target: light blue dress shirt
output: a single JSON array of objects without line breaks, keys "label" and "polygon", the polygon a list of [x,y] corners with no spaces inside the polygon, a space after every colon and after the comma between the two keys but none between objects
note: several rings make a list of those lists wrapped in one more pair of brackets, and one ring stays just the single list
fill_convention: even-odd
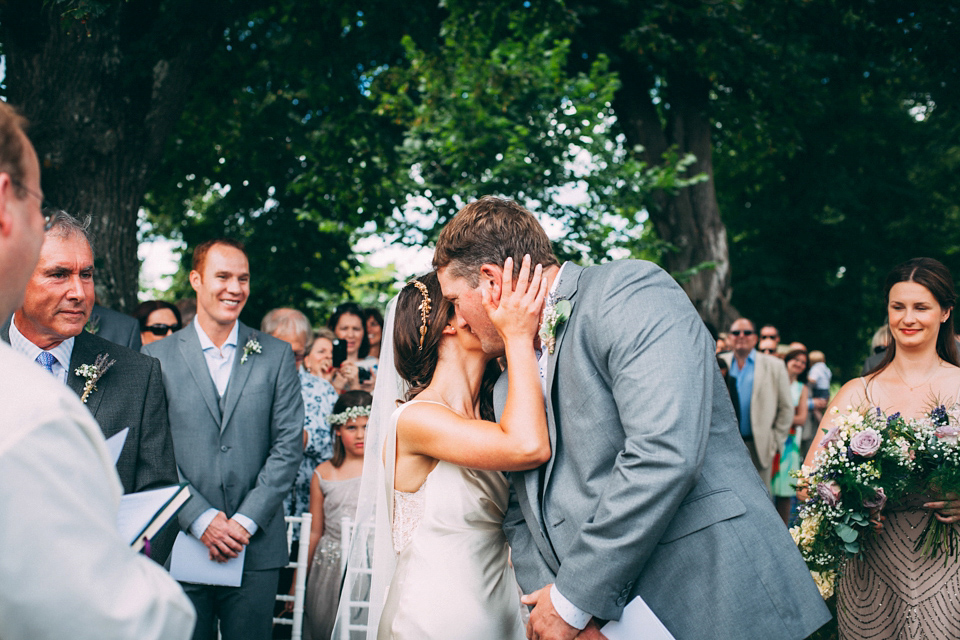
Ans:
[{"label": "light blue dress shirt", "polygon": [[747,355],[742,371],[735,356],[731,359],[730,374],[735,378],[740,408],[740,432],[743,437],[752,437],[752,429],[750,417],[750,411],[751,397],[754,379],[756,349],[754,349]]},{"label": "light blue dress shirt", "polygon": [[[55,361],[52,365],[53,375],[65,385],[67,381],[69,365],[75,340],[75,337],[70,337],[54,347],[46,351],[55,357]],[[42,349],[23,336],[16,326],[15,319],[11,319],[9,330],[10,345],[13,349],[35,362]],[[91,362],[81,364],[95,364]]]}]

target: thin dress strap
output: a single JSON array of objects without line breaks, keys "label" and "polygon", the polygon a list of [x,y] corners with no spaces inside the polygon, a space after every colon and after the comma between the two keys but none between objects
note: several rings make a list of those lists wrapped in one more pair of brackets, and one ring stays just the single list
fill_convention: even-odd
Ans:
[{"label": "thin dress strap", "polygon": [[390,497],[387,501],[387,509],[388,521],[392,523],[394,519],[394,503],[392,496],[395,490],[395,472],[397,448],[397,425],[400,414],[405,408],[413,404],[422,403],[436,404],[444,407],[448,406],[440,402],[425,400],[411,400],[401,405],[393,414],[389,431],[385,442],[384,455],[385,486]]}]

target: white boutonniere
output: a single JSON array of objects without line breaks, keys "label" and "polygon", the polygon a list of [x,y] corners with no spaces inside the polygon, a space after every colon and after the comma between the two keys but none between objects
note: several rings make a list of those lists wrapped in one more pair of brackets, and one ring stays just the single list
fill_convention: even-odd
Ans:
[{"label": "white boutonniere", "polygon": [[75,371],[76,376],[85,378],[86,382],[84,388],[81,398],[82,403],[86,403],[89,396],[92,392],[97,390],[96,384],[106,372],[115,362],[115,360],[108,360],[109,354],[105,353],[97,356],[94,364],[85,364],[78,367]]},{"label": "white boutonniere", "polygon": [[553,354],[556,346],[556,333],[559,327],[569,319],[571,309],[571,305],[568,300],[562,299],[553,304],[549,304],[545,310],[539,333],[540,341],[547,349],[549,354]]},{"label": "white boutonniere", "polygon": [[252,353],[260,354],[262,350],[260,343],[256,339],[257,335],[255,331],[248,339],[244,346],[240,363],[244,364]]}]

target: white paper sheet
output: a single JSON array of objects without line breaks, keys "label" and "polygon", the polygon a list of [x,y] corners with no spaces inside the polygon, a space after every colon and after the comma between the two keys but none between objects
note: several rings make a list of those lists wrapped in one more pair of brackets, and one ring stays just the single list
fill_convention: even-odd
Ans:
[{"label": "white paper sheet", "polygon": [[620,620],[608,622],[600,631],[609,640],[676,640],[641,597],[637,596],[624,609]]},{"label": "white paper sheet", "polygon": [[125,428],[107,439],[106,444],[114,464],[116,465],[126,440],[130,428]]},{"label": "white paper sheet", "polygon": [[121,501],[117,515],[117,526],[122,538],[130,544],[151,519],[170,499],[180,488],[177,484],[169,487],[124,495]]},{"label": "white paper sheet", "polygon": [[186,533],[181,531],[176,539],[171,556],[170,572],[172,577],[179,581],[201,584],[236,587],[240,587],[246,549],[240,552],[237,557],[229,560],[225,563],[219,563],[209,559],[209,552],[207,548],[201,541]]}]

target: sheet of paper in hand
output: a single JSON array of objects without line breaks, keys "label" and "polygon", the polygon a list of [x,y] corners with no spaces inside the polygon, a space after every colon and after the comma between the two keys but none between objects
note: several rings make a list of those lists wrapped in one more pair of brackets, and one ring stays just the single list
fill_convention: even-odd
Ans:
[{"label": "sheet of paper in hand", "polygon": [[130,428],[125,428],[106,440],[106,445],[115,466],[116,465],[126,440]]},{"label": "sheet of paper in hand", "polygon": [[600,631],[609,640],[675,640],[672,635],[643,600],[639,595],[631,601],[624,609],[620,620],[608,622]]},{"label": "sheet of paper in hand", "polygon": [[241,583],[246,547],[236,557],[224,563],[215,562],[209,558],[209,551],[203,542],[186,533],[181,531],[176,539],[171,556],[170,574],[175,580],[192,583],[223,586],[239,587]]},{"label": "sheet of paper in hand", "polygon": [[124,495],[121,500],[117,515],[117,526],[122,538],[127,541],[135,551],[139,551],[179,510],[190,497],[190,491],[186,483]]}]

